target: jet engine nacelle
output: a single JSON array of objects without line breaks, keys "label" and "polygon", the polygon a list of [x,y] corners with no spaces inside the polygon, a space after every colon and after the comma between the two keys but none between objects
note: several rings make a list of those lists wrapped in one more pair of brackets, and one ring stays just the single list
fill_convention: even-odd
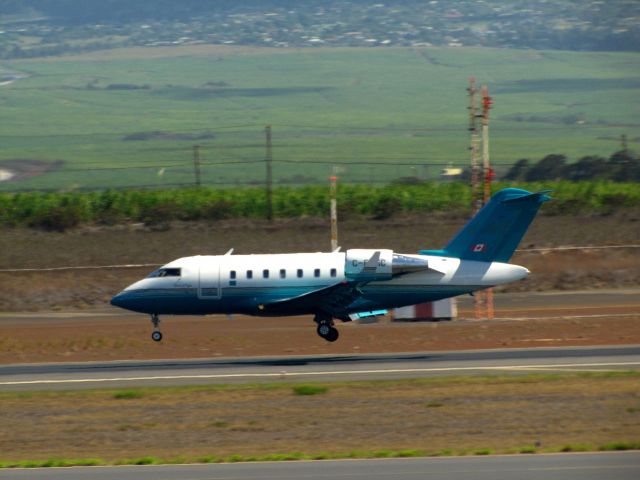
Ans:
[{"label": "jet engine nacelle", "polygon": [[383,249],[351,249],[346,251],[345,272],[346,278],[351,281],[363,281],[386,280],[391,279],[393,274],[392,270],[393,254],[393,250]]}]

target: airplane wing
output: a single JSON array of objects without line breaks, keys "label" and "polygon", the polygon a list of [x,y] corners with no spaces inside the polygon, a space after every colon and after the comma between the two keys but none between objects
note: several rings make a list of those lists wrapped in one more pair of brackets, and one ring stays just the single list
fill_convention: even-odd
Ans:
[{"label": "airplane wing", "polygon": [[[362,294],[361,287],[372,281],[377,280],[376,275],[389,277],[380,279],[388,279],[413,273],[429,271],[444,275],[437,267],[430,266],[426,259],[415,256],[409,256],[387,252],[389,256],[393,255],[386,264],[381,262],[382,251],[376,250],[369,256],[370,251],[358,251],[354,255],[358,260],[349,261],[347,257],[347,265],[356,267],[354,271],[345,271],[347,280],[297,296],[276,301],[263,303],[258,306],[261,313],[268,315],[291,315],[311,312],[323,313],[335,318],[348,319],[350,311],[348,309]],[[379,269],[384,271],[380,274]]]},{"label": "airplane wing", "polygon": [[333,317],[341,318],[346,316],[345,309],[363,294],[360,290],[361,283],[344,281],[333,285],[309,292],[305,294],[287,299],[262,304],[259,308],[263,312],[267,314],[286,314],[291,312],[312,311],[319,311],[327,314]]}]

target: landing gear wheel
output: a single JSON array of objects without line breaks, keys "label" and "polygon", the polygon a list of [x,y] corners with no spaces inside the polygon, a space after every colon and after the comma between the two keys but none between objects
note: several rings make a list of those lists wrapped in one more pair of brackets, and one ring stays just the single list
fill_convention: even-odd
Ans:
[{"label": "landing gear wheel", "polygon": [[320,323],[317,328],[317,332],[319,336],[326,339],[332,329],[331,325],[327,323]]},{"label": "landing gear wheel", "polygon": [[151,317],[151,321],[153,325],[154,329],[154,330],[151,335],[152,340],[156,342],[160,342],[162,339],[162,333],[158,330],[160,322],[160,318],[159,318],[158,314],[152,314]]},{"label": "landing gear wheel", "polygon": [[331,327],[329,332],[330,333],[323,338],[329,342],[335,342],[339,337],[339,332],[336,328],[332,327]]},{"label": "landing gear wheel", "polygon": [[318,335],[324,339],[329,342],[334,342],[338,339],[339,333],[337,329],[330,325],[326,323],[322,323],[318,325],[317,331]]},{"label": "landing gear wheel", "polygon": [[315,315],[314,320],[317,325],[317,331],[318,335],[329,342],[334,342],[339,338],[339,333],[337,329],[332,325],[334,325],[332,317],[325,314],[319,313]]}]

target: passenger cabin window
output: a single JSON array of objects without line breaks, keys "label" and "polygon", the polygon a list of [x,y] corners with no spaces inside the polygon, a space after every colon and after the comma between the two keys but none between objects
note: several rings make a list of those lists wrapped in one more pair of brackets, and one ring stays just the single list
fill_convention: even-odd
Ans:
[{"label": "passenger cabin window", "polygon": [[269,279],[269,271],[268,269],[264,269],[263,272],[263,278],[267,279],[268,277]]},{"label": "passenger cabin window", "polygon": [[303,270],[301,269],[297,269],[297,276],[298,278],[302,278],[303,276]]},{"label": "passenger cabin window", "polygon": [[330,271],[330,276],[332,277],[336,277],[337,273],[337,272],[335,268],[332,268]]},{"label": "passenger cabin window", "polygon": [[230,271],[230,279],[236,279],[236,271]]},{"label": "passenger cabin window", "polygon": [[162,268],[153,272],[147,276],[147,278],[168,277],[181,277],[181,268]]},{"label": "passenger cabin window", "polygon": [[252,270],[247,270],[246,273],[246,277],[247,279],[251,279],[253,278],[253,274]]},{"label": "passenger cabin window", "polygon": [[285,277],[286,279],[286,271],[285,269],[281,269],[280,272],[280,278],[284,279]]},{"label": "passenger cabin window", "polygon": [[314,275],[316,278],[320,277],[320,269],[315,269],[314,271]]}]

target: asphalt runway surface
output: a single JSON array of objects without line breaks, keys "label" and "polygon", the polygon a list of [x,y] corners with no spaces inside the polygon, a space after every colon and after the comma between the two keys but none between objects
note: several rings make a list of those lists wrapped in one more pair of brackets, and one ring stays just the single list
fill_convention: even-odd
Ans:
[{"label": "asphalt runway surface", "polygon": [[401,459],[252,463],[149,466],[91,467],[0,470],[0,479],[21,479],[72,480],[90,478],[96,480],[116,479],[121,480],[166,480],[171,479],[206,480],[223,480],[258,479],[278,480],[297,479],[317,480],[329,478],[338,480],[355,478],[416,480],[445,478],[449,480],[546,480],[551,478],[567,480],[613,479],[620,480],[635,480],[640,478],[640,452],[626,452],[518,455],[477,457],[449,457]]},{"label": "asphalt runway surface", "polygon": [[309,381],[374,380],[430,377],[440,375],[499,374],[516,374],[542,372],[640,370],[640,346],[612,346],[608,347],[577,347],[485,350],[399,354],[366,354],[202,359],[33,364],[0,366],[0,390],[28,390],[155,386],[292,381]]},{"label": "asphalt runway surface", "polygon": [[[502,309],[508,310],[517,309],[522,310],[543,308],[548,309],[553,309],[576,306],[587,307],[640,306],[639,289],[598,289],[596,290],[563,291],[525,292],[495,293],[494,298],[497,310]],[[462,308],[473,308],[473,297],[468,295],[458,296],[458,306]]]}]

